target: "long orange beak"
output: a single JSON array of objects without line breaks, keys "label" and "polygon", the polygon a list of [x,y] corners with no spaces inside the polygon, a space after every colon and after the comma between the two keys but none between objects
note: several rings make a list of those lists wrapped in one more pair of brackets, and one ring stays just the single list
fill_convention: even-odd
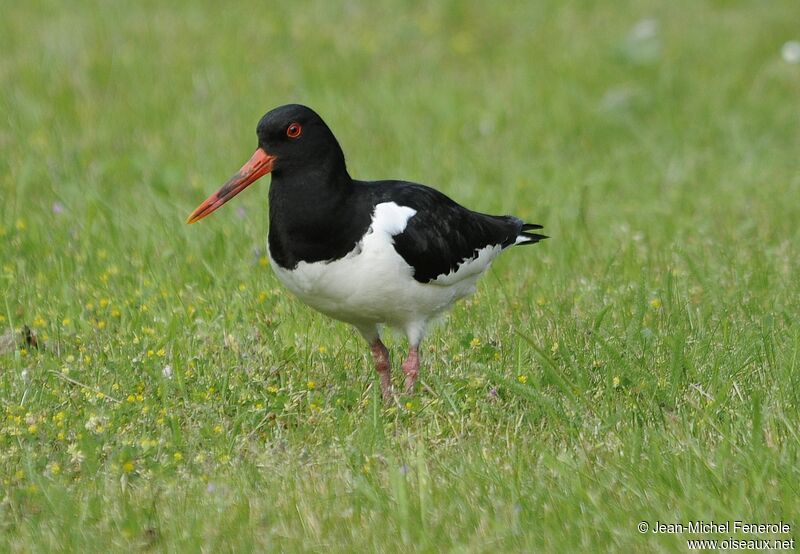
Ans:
[{"label": "long orange beak", "polygon": [[212,213],[261,177],[272,171],[274,162],[276,158],[266,153],[262,148],[258,148],[248,162],[217,191],[207,198],[187,219],[188,224],[196,222]]}]

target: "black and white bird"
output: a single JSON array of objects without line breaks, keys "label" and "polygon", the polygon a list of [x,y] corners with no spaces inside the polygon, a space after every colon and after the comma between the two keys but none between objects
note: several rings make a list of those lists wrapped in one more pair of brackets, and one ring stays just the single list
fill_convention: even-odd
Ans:
[{"label": "black and white bird", "polygon": [[380,338],[382,324],[404,331],[409,341],[409,353],[402,365],[406,391],[411,393],[418,377],[420,363],[419,348],[431,322],[460,299],[474,292],[476,282],[502,250],[510,246],[536,243],[548,237],[534,232],[542,226],[525,222],[515,217],[486,215],[466,209],[440,192],[420,184],[394,180],[361,181],[350,178],[341,146],[320,116],[308,107],[293,104],[275,108],[262,117],[257,126],[258,148],[247,163],[188,217],[188,224],[204,218],[265,174],[270,173],[268,250],[272,268],[280,281],[302,301],[326,315],[353,325],[369,343],[385,399],[392,396],[389,353]]}]

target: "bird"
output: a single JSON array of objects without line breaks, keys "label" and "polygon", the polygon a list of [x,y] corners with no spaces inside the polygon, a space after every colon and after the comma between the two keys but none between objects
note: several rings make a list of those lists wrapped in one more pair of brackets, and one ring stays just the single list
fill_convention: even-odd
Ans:
[{"label": "bird", "polygon": [[434,188],[401,180],[364,181],[353,179],[348,173],[342,148],[329,127],[313,109],[299,104],[289,104],[272,109],[261,118],[256,129],[258,144],[254,154],[235,174],[191,213],[186,223],[194,223],[206,217],[263,176],[272,173],[268,196],[269,222],[267,248],[269,261],[279,281],[304,303],[327,316],[354,326],[368,343],[385,400],[394,398],[389,353],[381,338],[385,325],[399,330],[408,337],[408,353],[402,364],[405,393],[413,393],[420,371],[420,345],[432,323],[460,299],[473,293],[478,279],[502,251],[510,247],[537,243],[549,237],[535,232],[543,227],[509,215],[495,216],[469,210]]}]

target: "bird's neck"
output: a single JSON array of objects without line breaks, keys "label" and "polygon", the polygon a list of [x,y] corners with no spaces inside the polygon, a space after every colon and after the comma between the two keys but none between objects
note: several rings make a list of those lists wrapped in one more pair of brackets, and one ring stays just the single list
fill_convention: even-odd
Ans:
[{"label": "bird's neck", "polygon": [[353,191],[352,180],[343,167],[334,173],[312,169],[297,172],[273,174],[269,194],[269,243],[271,255],[275,261],[284,267],[290,267],[300,260],[310,260],[325,255],[327,242],[338,239],[342,225],[348,218],[347,213]]},{"label": "bird's neck", "polygon": [[302,213],[313,219],[325,216],[347,199],[353,188],[352,180],[343,164],[337,168],[321,165],[290,171],[273,171],[269,193],[271,221],[292,217]]}]

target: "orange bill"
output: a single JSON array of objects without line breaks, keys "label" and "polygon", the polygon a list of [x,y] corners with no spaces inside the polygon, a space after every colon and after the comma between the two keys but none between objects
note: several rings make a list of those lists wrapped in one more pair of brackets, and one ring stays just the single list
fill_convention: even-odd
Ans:
[{"label": "orange bill", "polygon": [[238,194],[261,177],[272,171],[274,162],[276,158],[266,153],[262,148],[258,148],[248,162],[217,191],[207,198],[188,218],[187,223],[191,224],[207,216]]}]

